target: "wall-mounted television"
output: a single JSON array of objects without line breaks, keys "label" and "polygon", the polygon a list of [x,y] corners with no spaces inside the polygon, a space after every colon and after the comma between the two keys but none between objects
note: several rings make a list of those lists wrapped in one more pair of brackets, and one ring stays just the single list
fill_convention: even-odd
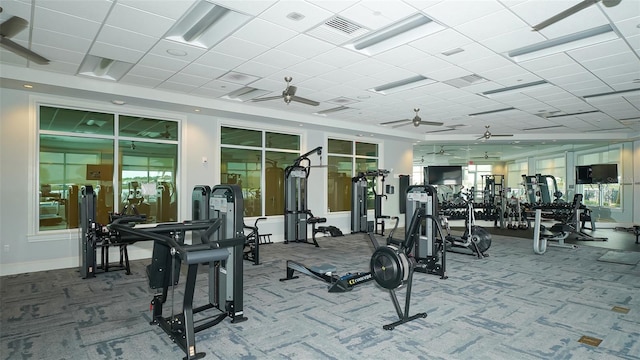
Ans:
[{"label": "wall-mounted television", "polygon": [[581,166],[577,166],[575,167],[576,173],[575,177],[576,181],[576,184],[592,184],[593,182],[591,165],[585,165]]},{"label": "wall-mounted television", "polygon": [[618,183],[618,175],[617,164],[591,164],[593,183]]},{"label": "wall-mounted television", "polygon": [[429,166],[424,168],[424,177],[426,184],[433,185],[462,185],[463,173],[462,166]]}]

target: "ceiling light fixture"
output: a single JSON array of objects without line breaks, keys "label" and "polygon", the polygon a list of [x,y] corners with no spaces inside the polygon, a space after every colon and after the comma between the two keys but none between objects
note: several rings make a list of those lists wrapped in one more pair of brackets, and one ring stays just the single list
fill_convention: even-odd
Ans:
[{"label": "ceiling light fixture", "polygon": [[467,115],[471,117],[486,115],[494,114],[504,112],[515,110],[517,110],[517,109],[513,107],[508,107],[510,108],[504,108],[500,109],[492,110],[481,112],[469,114]]},{"label": "ceiling light fixture", "polygon": [[590,114],[596,113],[600,113],[600,111],[598,110],[594,110],[590,111],[586,111],[574,113],[562,114],[556,115],[552,115],[544,116],[544,118],[549,119],[565,117],[576,116]]},{"label": "ceiling light fixture", "polygon": [[619,38],[617,34],[609,24],[607,24],[556,38],[525,46],[508,52],[508,56],[517,62],[521,62],[575,49]]},{"label": "ceiling light fixture", "polygon": [[90,55],[86,55],[77,74],[81,75],[98,78],[106,80],[118,81],[125,74],[126,74],[133,65],[134,64],[126,62]]},{"label": "ceiling light fixture", "polygon": [[33,85],[29,84],[24,84],[23,87],[27,89],[32,89],[33,87]]},{"label": "ceiling light fixture", "polygon": [[258,89],[251,87],[243,87],[233,91],[221,97],[224,99],[239,101],[243,102],[269,93],[269,91],[265,90]]},{"label": "ceiling light fixture", "polygon": [[312,113],[315,115],[325,115],[329,113],[332,113],[345,110],[350,109],[349,107],[345,106],[340,106],[338,107],[332,108]]},{"label": "ceiling light fixture", "polygon": [[251,17],[209,2],[201,0],[176,23],[167,34],[166,39],[188,44],[208,49],[212,47],[228,36],[247,22]]},{"label": "ceiling light fixture", "polygon": [[113,104],[118,105],[122,105],[126,104],[126,102],[122,100],[115,99],[111,101]]},{"label": "ceiling light fixture", "polygon": [[347,48],[369,55],[373,55],[390,49],[444,29],[444,27],[423,14],[419,13],[379,30],[362,37],[350,44],[346,45]]},{"label": "ceiling light fixture", "polygon": [[603,100],[616,98],[620,98],[626,96],[640,96],[640,88],[634,89],[604,93],[589,95],[582,97],[588,102],[596,100]]},{"label": "ceiling light fixture", "polygon": [[171,55],[174,56],[183,57],[189,54],[186,51],[178,49],[167,49],[166,52]]},{"label": "ceiling light fixture", "polygon": [[425,77],[421,75],[417,75],[412,77],[396,81],[375,87],[367,90],[377,93],[385,95],[395,93],[406,90],[434,83],[436,82],[435,80]]},{"label": "ceiling light fixture", "polygon": [[543,80],[539,81],[516,85],[499,89],[491,90],[480,94],[488,98],[493,98],[498,97],[504,95],[509,95],[517,93],[522,93],[528,91],[537,90],[550,87],[553,85]]}]

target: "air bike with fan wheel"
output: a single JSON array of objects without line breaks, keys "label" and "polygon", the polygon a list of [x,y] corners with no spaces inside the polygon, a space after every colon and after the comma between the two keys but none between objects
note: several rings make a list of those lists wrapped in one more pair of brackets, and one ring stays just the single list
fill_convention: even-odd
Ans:
[{"label": "air bike with fan wheel", "polygon": [[482,227],[475,225],[475,220],[473,199],[474,187],[463,193],[466,198],[467,214],[465,221],[465,231],[461,237],[451,235],[449,223],[447,218],[443,216],[441,219],[447,232],[446,239],[451,246],[447,250],[475,255],[479,258],[482,258],[490,256],[485,252],[490,248],[492,240],[490,233]]},{"label": "air bike with fan wheel", "polygon": [[[392,330],[397,326],[416,319],[427,317],[427,313],[417,313],[409,316],[413,275],[419,265],[415,257],[411,254],[417,241],[419,241],[422,221],[429,220],[436,226],[438,233],[443,233],[436,215],[427,215],[425,207],[417,207],[414,212],[409,226],[406,230],[404,241],[393,240],[390,234],[386,246],[380,246],[372,233],[368,233],[375,249],[370,261],[370,269],[373,278],[378,285],[390,291],[392,301],[400,320],[383,326],[384,330]],[[397,298],[395,290],[406,285],[405,305],[403,310]]]}]

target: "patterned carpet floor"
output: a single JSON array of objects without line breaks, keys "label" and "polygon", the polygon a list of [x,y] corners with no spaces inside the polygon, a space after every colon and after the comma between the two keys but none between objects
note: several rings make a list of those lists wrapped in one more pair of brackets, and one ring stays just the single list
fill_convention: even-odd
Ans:
[{"label": "patterned carpet floor", "polygon": [[[339,274],[367,271],[373,248],[365,233],[343,236],[319,238],[320,248],[300,243],[266,245],[261,247],[261,265],[244,264],[244,310],[247,321],[233,324],[226,320],[214,327],[198,332],[196,338],[198,351],[206,351],[206,359],[359,359],[374,358],[443,359],[640,359],[640,266],[598,261],[609,249],[582,246],[577,249],[549,248],[544,255],[534,255],[531,240],[494,235],[488,258],[480,260],[465,254],[447,253],[447,279],[419,273],[414,274],[410,313],[427,312],[428,316],[399,326],[393,331],[383,330],[382,326],[398,319],[388,291],[369,281],[345,293],[328,293],[326,283],[307,276],[284,282],[286,260],[295,260],[309,265],[333,264]],[[81,279],[77,268],[0,277],[0,359],[180,359],[185,355],[158,326],[150,325],[149,303],[155,293],[148,287],[145,271],[148,260],[132,261],[132,275],[119,271],[99,274],[94,279]],[[195,306],[207,301],[207,272],[203,269],[199,274]],[[175,288],[174,309],[179,312],[182,294],[182,283]],[[397,289],[400,304],[404,304],[405,288]],[[578,341],[584,336],[601,343]]]}]

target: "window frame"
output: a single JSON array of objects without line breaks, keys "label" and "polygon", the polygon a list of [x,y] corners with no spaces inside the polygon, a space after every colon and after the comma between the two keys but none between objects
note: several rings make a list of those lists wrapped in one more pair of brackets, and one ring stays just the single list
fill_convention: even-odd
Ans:
[{"label": "window frame", "polygon": [[[144,142],[138,138],[118,137],[117,132],[117,115],[139,116],[161,120],[173,121],[177,123],[177,140],[168,141],[157,139],[148,142],[160,142],[176,144],[177,148],[177,164],[175,177],[178,188],[181,194],[185,194],[184,188],[186,180],[182,167],[186,162],[181,140],[183,132],[182,128],[186,121],[186,115],[172,112],[157,112],[130,106],[128,106],[124,112],[122,107],[117,105],[107,105],[101,102],[89,101],[78,101],[71,99],[64,99],[51,96],[29,95],[28,123],[29,129],[28,176],[29,181],[28,185],[30,190],[27,196],[28,205],[27,236],[27,242],[44,242],[68,240],[70,236],[78,236],[81,228],[46,230],[39,230],[39,221],[40,151],[40,135],[82,136],[82,134],[48,130],[40,131],[40,106],[63,108],[93,112],[100,112],[113,113],[116,119],[115,123],[114,134],[109,136],[101,135],[95,135],[91,137],[113,140],[114,146],[114,197],[114,205],[118,201],[117,195],[120,188],[117,169],[119,165],[118,152],[118,140],[131,140]],[[184,216],[185,206],[178,204],[177,217]]]}]

